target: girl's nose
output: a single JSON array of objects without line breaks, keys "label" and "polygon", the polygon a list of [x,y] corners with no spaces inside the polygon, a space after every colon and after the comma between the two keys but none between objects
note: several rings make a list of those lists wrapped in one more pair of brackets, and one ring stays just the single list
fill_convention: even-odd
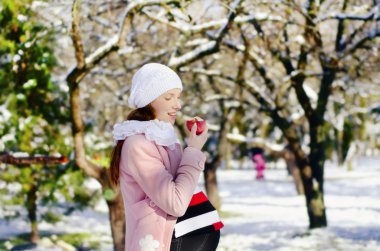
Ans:
[{"label": "girl's nose", "polygon": [[175,108],[178,110],[182,109],[181,108],[181,101],[178,99],[177,99],[175,104]]}]

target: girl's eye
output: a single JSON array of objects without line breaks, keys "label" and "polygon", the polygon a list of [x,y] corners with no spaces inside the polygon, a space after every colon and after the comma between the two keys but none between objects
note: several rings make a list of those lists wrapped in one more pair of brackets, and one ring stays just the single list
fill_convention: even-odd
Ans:
[{"label": "girl's eye", "polygon": [[[165,97],[165,100],[169,101],[174,97],[172,96],[168,97]],[[176,99],[181,100],[181,98],[179,97]]]}]

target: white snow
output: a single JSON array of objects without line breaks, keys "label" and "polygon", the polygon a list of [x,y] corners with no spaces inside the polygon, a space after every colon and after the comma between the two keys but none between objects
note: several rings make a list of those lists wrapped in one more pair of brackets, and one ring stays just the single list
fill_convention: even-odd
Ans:
[{"label": "white snow", "polygon": [[[222,204],[222,219],[225,225],[222,230],[222,234],[218,249],[220,251],[274,250],[278,251],[327,250],[345,250],[352,251],[367,250],[371,251],[380,250],[380,169],[378,165],[380,157],[355,159],[354,171],[348,171],[328,162],[325,169],[325,202],[327,209],[328,224],[327,228],[308,231],[308,222],[304,197],[297,195],[291,177],[287,176],[286,170],[282,168],[272,168],[265,171],[265,181],[255,181],[255,171],[252,164],[248,162],[243,165],[244,169],[218,170],[218,180]],[[82,212],[76,212],[68,217],[64,216],[63,221],[54,226],[45,222],[39,225],[39,230],[57,233],[69,233],[82,232],[93,233],[102,238],[102,250],[111,250],[112,241],[109,227],[106,203],[100,202],[96,211],[88,209]],[[0,210],[0,237],[4,238],[25,232],[29,227],[26,221],[19,219],[7,223],[2,219],[6,213]],[[58,250],[41,247],[32,250]],[[233,162],[233,166],[237,166],[237,162]]]},{"label": "white snow", "polygon": [[[359,167],[348,173],[345,169],[327,165],[325,172],[325,202],[327,209],[328,227],[307,232],[308,222],[304,197],[297,195],[291,178],[286,176],[285,169],[275,169],[267,170],[265,174],[265,181],[258,181],[254,179],[255,171],[250,169],[225,171],[219,172],[218,176],[223,203],[222,210],[237,215],[224,219],[225,227],[222,232],[222,236],[218,250],[302,250],[380,250],[380,221],[376,220],[380,217],[380,169],[374,165]],[[380,161],[379,157],[373,162]]]}]

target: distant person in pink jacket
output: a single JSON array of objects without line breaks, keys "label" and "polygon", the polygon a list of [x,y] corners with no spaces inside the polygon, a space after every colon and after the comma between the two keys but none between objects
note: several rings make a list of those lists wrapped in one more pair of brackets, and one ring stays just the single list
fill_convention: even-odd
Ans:
[{"label": "distant person in pink jacket", "polygon": [[127,251],[186,250],[215,251],[218,245],[220,237],[219,229],[223,227],[217,212],[201,189],[197,187],[198,179],[205,167],[205,156],[201,150],[207,139],[207,126],[202,134],[196,136],[196,124],[192,127],[188,140],[188,145],[183,151],[173,126],[177,115],[181,108],[180,97],[182,90],[182,83],[178,75],[168,67],[158,63],[150,63],[145,65],[136,72],[132,79],[131,92],[128,101],[130,106],[137,108],[128,115],[127,120],[114,126],[113,134],[116,145],[112,154],[110,174],[113,182],[119,184],[124,202],[126,221],[125,247]]},{"label": "distant person in pink jacket", "polygon": [[252,151],[252,160],[255,165],[256,172],[256,179],[259,180],[263,180],[264,178],[264,171],[266,167],[266,164],[265,159],[263,154],[263,150],[260,148],[254,148],[250,151]]}]

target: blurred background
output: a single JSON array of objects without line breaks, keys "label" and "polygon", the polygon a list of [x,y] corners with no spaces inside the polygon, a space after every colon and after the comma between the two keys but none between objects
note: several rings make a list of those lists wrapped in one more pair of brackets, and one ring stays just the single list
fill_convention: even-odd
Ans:
[{"label": "blurred background", "polygon": [[125,120],[131,109],[127,104],[132,74],[146,62],[162,62],[178,72],[183,82],[182,109],[174,126],[184,147],[187,132],[185,121],[197,115],[208,121],[210,137],[204,149],[208,157],[205,171],[199,182],[219,211],[225,224],[218,250],[380,250],[380,244],[380,172],[380,0],[237,0],[233,1],[209,0],[142,0],[136,1],[114,0],[57,0],[43,1],[21,0],[0,0],[0,250],[124,250],[124,211],[119,191],[111,187],[108,173],[110,153],[113,147],[112,131],[114,124]]}]

